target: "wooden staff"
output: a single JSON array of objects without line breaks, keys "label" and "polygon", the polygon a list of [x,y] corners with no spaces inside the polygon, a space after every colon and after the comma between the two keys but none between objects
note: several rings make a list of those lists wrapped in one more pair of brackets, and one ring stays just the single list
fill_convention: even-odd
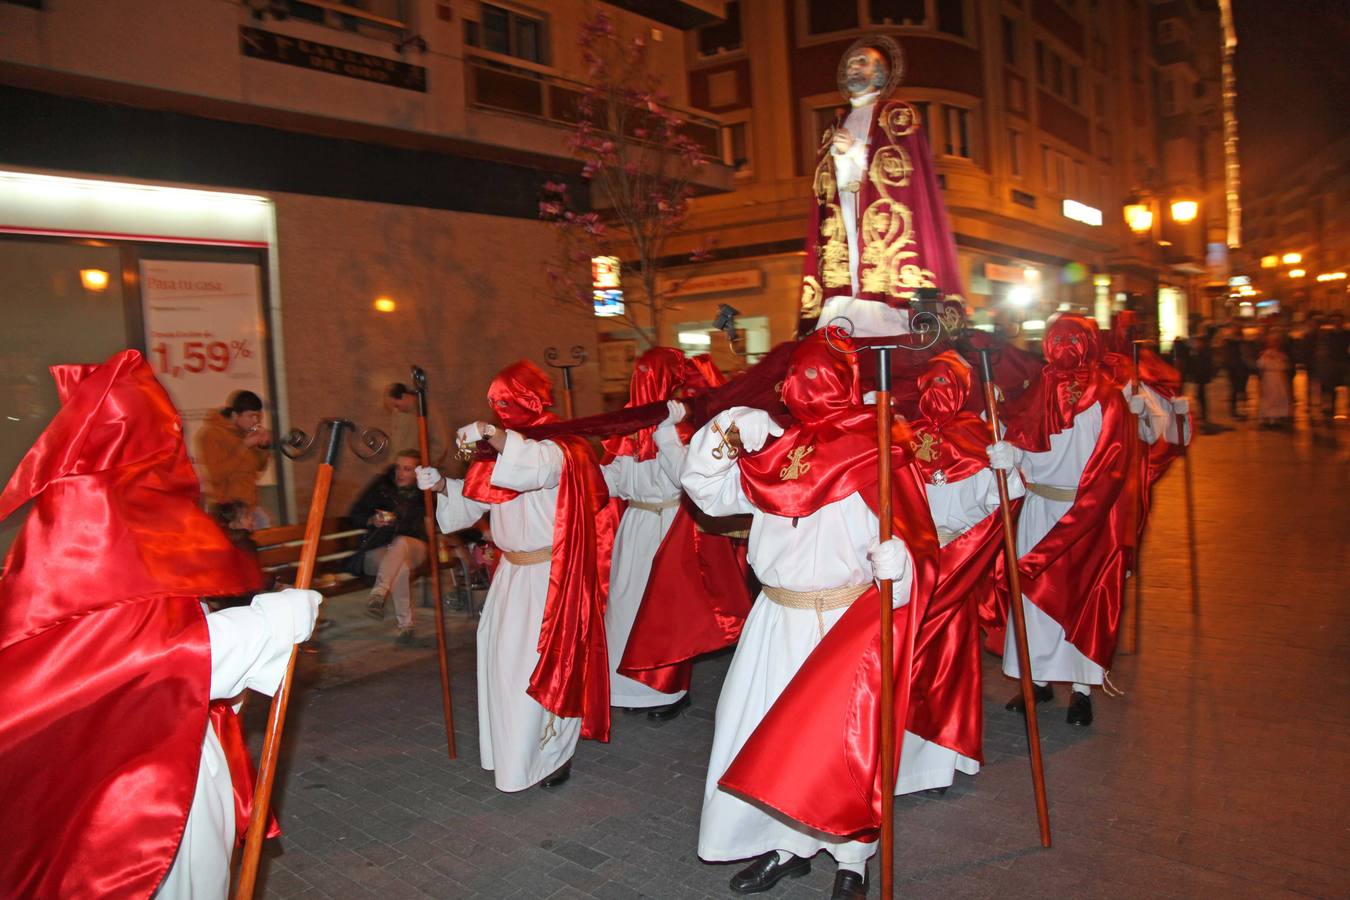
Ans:
[{"label": "wooden staff", "polygon": [[[249,900],[253,894],[264,839],[272,789],[278,764],[279,750],[297,658],[294,646],[291,651],[285,675],[272,701],[260,759],[238,882],[235,895],[236,900]],[[326,420],[330,428],[325,457],[316,474],[295,587],[308,590],[312,580],[335,463],[344,429],[351,426],[351,422],[335,419]]]},{"label": "wooden staff", "polygon": [[1186,415],[1178,413],[1176,417],[1183,464],[1185,499],[1188,533],[1191,598],[1192,614],[1198,617],[1200,613],[1200,600],[1198,571],[1196,529],[1193,488],[1192,461],[1189,456],[1189,449],[1186,439]]},{"label": "wooden staff", "polygon": [[[880,679],[881,779],[880,894],[883,899],[893,897],[895,760],[895,739],[893,617],[893,582],[882,578],[878,583],[880,598]],[[891,431],[892,427],[890,347],[877,347],[877,388],[876,395],[878,454],[878,538],[883,543],[892,538],[892,508]],[[904,658],[906,664],[912,664],[914,633],[914,616],[911,610],[907,618],[906,639],[909,651]]]},{"label": "wooden staff", "polygon": [[[1132,506],[1134,512],[1133,517],[1134,563],[1133,568],[1133,607],[1132,652],[1136,654],[1140,653],[1142,626],[1142,587],[1141,564],[1144,522],[1142,512],[1143,499],[1148,488],[1147,477],[1144,467],[1147,451],[1137,440],[1135,445],[1138,456],[1134,462],[1135,475],[1139,480],[1138,488],[1140,492]],[[1140,369],[1140,341],[1132,341],[1133,385],[1132,395],[1138,396],[1141,390]]]},{"label": "wooden staff", "polygon": [[[1042,847],[1051,847],[1051,835],[1038,724],[1020,581],[1020,571],[1008,490],[1007,474],[1002,470],[995,470],[998,487],[1003,524],[1006,567],[1011,599],[1010,605],[1019,667],[1019,678],[1025,713],[1026,729],[1035,799]],[[986,406],[992,440],[997,443],[1001,438],[991,360],[988,349],[980,349],[980,355]]]},{"label": "wooden staff", "polygon": [[545,354],[546,362],[550,367],[562,370],[563,378],[563,407],[565,420],[574,418],[573,389],[571,370],[587,361],[587,355],[585,349],[579,345],[574,345],[569,352],[573,363],[557,363],[560,355],[556,347],[550,347],[546,349]]},{"label": "wooden staff", "polygon": [[[451,692],[448,671],[448,654],[446,645],[441,575],[439,566],[438,533],[435,510],[436,501],[431,490],[423,490],[425,522],[428,543],[428,562],[434,600],[438,656],[448,753],[450,759],[456,759],[456,750]],[[422,466],[428,467],[432,465],[429,446],[427,410],[427,385],[425,373],[419,366],[413,366],[411,372],[418,399],[418,439]]]}]

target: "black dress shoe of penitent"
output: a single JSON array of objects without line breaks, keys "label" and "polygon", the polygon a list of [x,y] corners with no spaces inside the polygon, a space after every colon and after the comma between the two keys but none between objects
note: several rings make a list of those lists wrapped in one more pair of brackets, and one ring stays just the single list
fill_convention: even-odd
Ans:
[{"label": "black dress shoe of penitent", "polygon": [[[1052,701],[1054,697],[1053,687],[1049,684],[1042,686],[1033,684],[1033,699],[1037,705]],[[1025,706],[1021,690],[1005,704],[1005,710],[1024,713]]]},{"label": "black dress shoe of penitent", "polygon": [[748,866],[736,874],[730,881],[730,889],[737,894],[749,894],[767,891],[785,877],[800,877],[811,872],[811,861],[807,858],[792,856],[785,862],[779,862],[778,852],[772,850],[757,858]]}]

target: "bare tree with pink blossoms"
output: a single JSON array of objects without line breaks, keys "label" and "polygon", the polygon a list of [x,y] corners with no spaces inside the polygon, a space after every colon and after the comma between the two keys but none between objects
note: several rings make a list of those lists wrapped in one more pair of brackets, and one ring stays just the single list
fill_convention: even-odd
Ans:
[{"label": "bare tree with pink blossoms", "polygon": [[587,70],[586,86],[578,103],[576,124],[568,139],[569,147],[582,163],[582,176],[592,185],[592,200],[598,211],[576,213],[563,183],[546,183],[540,202],[540,218],[555,224],[559,233],[558,256],[548,270],[549,285],[562,302],[592,308],[591,258],[618,254],[630,263],[623,275],[625,310],[621,317],[648,345],[659,339],[664,304],[658,288],[659,265],[668,242],[686,224],[694,174],[707,163],[702,147],[684,132],[685,119],[671,107],[658,75],[650,67],[646,37],[622,35],[606,12],[598,11],[581,25],[579,43]]}]

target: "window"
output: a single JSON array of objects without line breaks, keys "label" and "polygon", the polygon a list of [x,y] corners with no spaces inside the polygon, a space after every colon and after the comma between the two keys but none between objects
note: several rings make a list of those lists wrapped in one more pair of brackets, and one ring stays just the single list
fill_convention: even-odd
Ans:
[{"label": "window", "polygon": [[1080,107],[1079,72],[1078,67],[1073,65],[1066,65],[1066,71],[1068,90],[1068,98],[1072,105]]},{"label": "window", "polygon": [[807,0],[807,29],[809,34],[820,34],[855,29],[859,26],[857,5],[851,0],[844,2],[840,0]]},{"label": "window", "polygon": [[930,151],[935,149],[933,131],[934,125],[933,121],[930,117],[930,103],[926,101],[910,101],[910,105],[914,107],[918,115],[920,127],[923,129]]},{"label": "window", "polygon": [[1071,161],[1067,155],[1047,146],[1043,145],[1043,175],[1046,188],[1050,191],[1062,195],[1070,194]]},{"label": "window", "polygon": [[1037,80],[1039,86],[1076,107],[1081,107],[1080,67],[1066,60],[1055,51],[1047,47],[1040,41],[1035,42],[1035,56]]},{"label": "window", "polygon": [[1108,113],[1105,86],[1099,83],[1094,86],[1095,113],[1098,118],[1108,118]]},{"label": "window", "polygon": [[1056,53],[1050,52],[1050,86],[1053,93],[1058,96],[1064,96],[1064,67],[1062,58]]},{"label": "window", "polygon": [[545,23],[543,19],[531,17],[515,11],[481,3],[479,22],[466,21],[466,43],[490,52],[514,57],[539,64],[548,64],[548,59]]},{"label": "window", "polygon": [[935,7],[937,18],[937,30],[946,33],[958,36],[965,36],[964,19],[964,0],[936,0]]},{"label": "window", "polygon": [[725,5],[724,21],[698,29],[697,35],[699,56],[707,57],[741,49],[743,45],[742,40],[740,6],[739,0],[732,0]]},{"label": "window", "polygon": [[[327,3],[313,4],[297,0],[290,0],[286,14],[296,19],[354,32],[378,32],[399,29],[407,22],[404,0],[331,0]],[[334,6],[346,7],[350,12],[338,11]]]},{"label": "window", "polygon": [[1009,170],[1012,177],[1019,179],[1023,177],[1023,137],[1020,131],[1010,129],[1008,133],[1008,152]]},{"label": "window", "polygon": [[1017,24],[1015,20],[1003,15],[1002,20],[1002,38],[1004,61],[1006,65],[1013,66],[1018,65],[1017,38]]},{"label": "window", "polygon": [[722,150],[722,160],[738,176],[750,175],[751,171],[751,162],[748,121],[723,125],[721,130]]},{"label": "window", "polygon": [[[869,20],[870,24],[883,25],[923,25],[927,19],[926,0],[868,0]],[[831,0],[842,5],[851,0]],[[944,4],[939,0],[939,7]]]},{"label": "window", "polygon": [[1166,77],[1162,80],[1161,87],[1161,101],[1162,113],[1169,116],[1176,115],[1178,111],[1175,84],[1172,78]]},{"label": "window", "polygon": [[1162,19],[1158,24],[1158,41],[1161,45],[1180,41],[1184,38],[1183,30],[1178,20],[1174,18]]},{"label": "window", "polygon": [[1038,85],[1044,87],[1046,80],[1046,52],[1044,44],[1039,40],[1035,42],[1035,58],[1036,76]]},{"label": "window", "polygon": [[955,156],[967,159],[972,159],[969,129],[969,110],[959,107],[944,104],[944,154],[951,156]]}]

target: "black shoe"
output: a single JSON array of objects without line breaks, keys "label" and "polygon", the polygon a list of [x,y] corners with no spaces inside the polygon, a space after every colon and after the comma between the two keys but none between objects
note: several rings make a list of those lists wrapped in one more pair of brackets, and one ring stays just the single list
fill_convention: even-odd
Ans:
[{"label": "black shoe", "polygon": [[[1052,701],[1054,697],[1053,687],[1049,684],[1042,686],[1033,684],[1033,699],[1037,705]],[[1025,706],[1021,690],[1005,704],[1005,710],[1024,713]]]},{"label": "black shoe", "polygon": [[1067,724],[1087,727],[1093,723],[1093,714],[1090,696],[1076,691],[1072,691],[1066,718]]},{"label": "black shoe", "polygon": [[540,787],[546,789],[553,789],[559,787],[570,779],[572,762],[570,759],[539,783]]},{"label": "black shoe", "polygon": [[385,608],[387,596],[372,594],[369,599],[366,609],[366,615],[377,620],[383,620],[385,616]]},{"label": "black shoe", "polygon": [[831,896],[831,900],[862,900],[867,896],[868,888],[868,882],[866,868],[862,876],[850,870],[841,869],[836,873]]},{"label": "black shoe", "polygon": [[684,709],[690,706],[691,702],[687,694],[678,700],[666,705],[653,708],[647,713],[647,718],[652,721],[667,721],[678,717]]},{"label": "black shoe", "polygon": [[785,877],[800,877],[811,872],[811,862],[809,858],[792,856],[785,862],[779,862],[778,851],[771,850],[757,858],[748,866],[736,874],[730,881],[729,886],[734,893],[749,894],[767,891]]},{"label": "black shoe", "polygon": [[396,646],[411,646],[414,642],[414,632],[412,628],[408,628],[400,630],[394,642]]}]

